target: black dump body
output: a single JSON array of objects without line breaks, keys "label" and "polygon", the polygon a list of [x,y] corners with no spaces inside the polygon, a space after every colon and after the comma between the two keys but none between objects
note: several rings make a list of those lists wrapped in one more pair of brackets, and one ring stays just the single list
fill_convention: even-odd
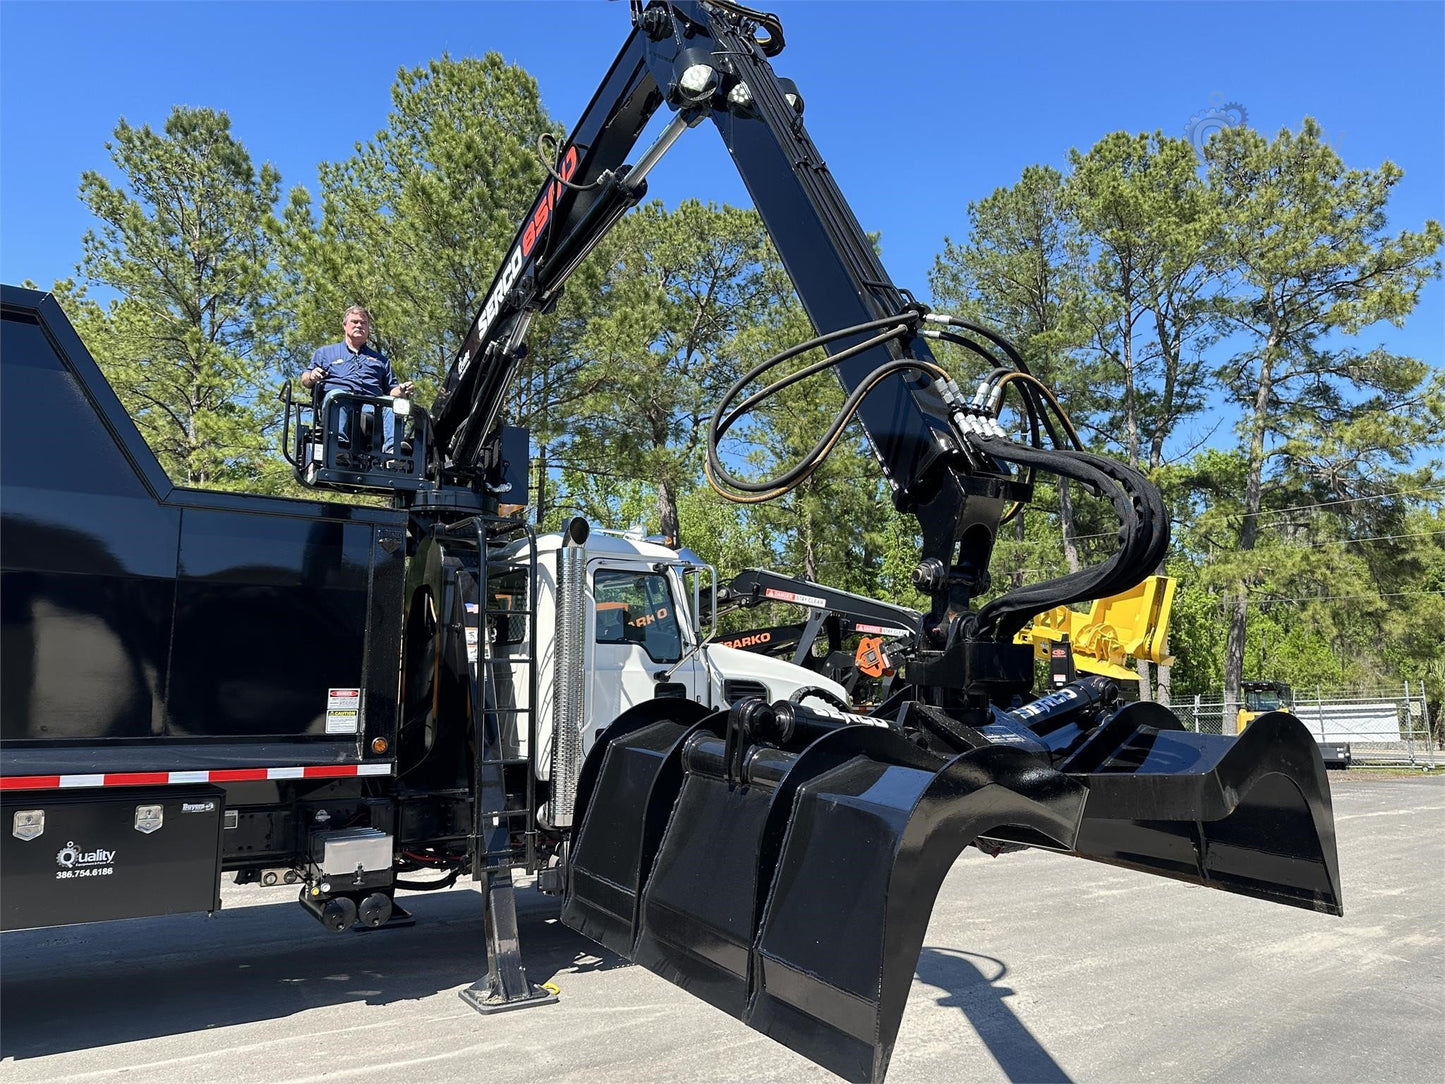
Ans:
[{"label": "black dump body", "polygon": [[[356,763],[376,735],[395,741],[405,513],[373,508],[174,487],[51,295],[5,286],[0,344],[3,372],[0,478],[0,613],[3,635],[0,768],[6,776]],[[357,733],[327,733],[328,689],[360,689],[363,709]]]}]

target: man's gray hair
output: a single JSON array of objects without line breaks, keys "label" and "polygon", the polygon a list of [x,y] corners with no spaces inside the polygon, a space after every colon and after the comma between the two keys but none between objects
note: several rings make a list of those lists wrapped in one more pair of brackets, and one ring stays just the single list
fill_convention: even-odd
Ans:
[{"label": "man's gray hair", "polygon": [[365,316],[369,323],[374,320],[368,309],[361,305],[357,304],[353,304],[347,308],[343,314],[343,324],[352,313],[359,313]]}]

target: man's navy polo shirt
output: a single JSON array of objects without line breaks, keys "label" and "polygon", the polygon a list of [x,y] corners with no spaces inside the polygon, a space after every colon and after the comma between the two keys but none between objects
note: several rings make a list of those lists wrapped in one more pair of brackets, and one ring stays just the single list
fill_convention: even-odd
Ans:
[{"label": "man's navy polo shirt", "polygon": [[342,388],[356,393],[370,395],[389,395],[391,388],[399,384],[388,359],[378,351],[364,345],[359,353],[353,353],[345,342],[323,346],[314,352],[310,367],[324,369],[327,374],[324,390]]}]

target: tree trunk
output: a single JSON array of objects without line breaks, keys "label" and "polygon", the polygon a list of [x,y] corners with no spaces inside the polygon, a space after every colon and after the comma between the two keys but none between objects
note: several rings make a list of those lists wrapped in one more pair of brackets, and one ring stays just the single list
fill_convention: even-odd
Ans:
[{"label": "tree trunk", "polygon": [[[1278,337],[1272,331],[1263,355],[1250,425],[1244,515],[1239,538],[1238,553],[1247,553],[1253,550],[1258,534],[1258,516],[1262,501],[1262,483],[1265,438],[1272,395],[1272,360]],[[1230,711],[1236,711],[1241,696],[1249,582],[1247,577],[1242,576],[1232,585],[1226,607],[1229,621],[1225,666],[1226,729],[1232,721]]]},{"label": "tree trunk", "polygon": [[1245,641],[1247,599],[1244,593],[1245,586],[1242,581],[1235,584],[1225,603],[1228,625],[1225,667],[1225,696],[1223,724],[1224,733],[1232,733],[1234,720],[1238,712],[1241,698],[1242,665]]},{"label": "tree trunk", "polygon": [[[1014,518],[1013,524],[1015,541],[1022,544],[1025,539],[1025,522],[1026,506],[1018,510]],[[1019,589],[1025,585],[1023,569],[1016,568],[1011,575],[1011,581],[1012,589]]]},{"label": "tree trunk", "polygon": [[1060,515],[1060,526],[1067,569],[1071,573],[1076,573],[1082,569],[1076,539],[1074,512],[1069,482],[1061,477],[1058,484]]},{"label": "tree trunk", "polygon": [[1133,277],[1126,267],[1123,273],[1122,290],[1126,305],[1122,333],[1122,359],[1124,370],[1124,407],[1126,434],[1126,451],[1129,464],[1137,467],[1139,463],[1140,439],[1140,425],[1136,381],[1137,377],[1133,349],[1134,304]]},{"label": "tree trunk", "polygon": [[817,558],[811,521],[807,521],[804,526],[804,578],[812,582],[818,582]]},{"label": "tree trunk", "polygon": [[658,483],[658,492],[657,499],[661,533],[667,539],[670,546],[681,547],[680,527],[676,496],[669,481],[661,478]]},{"label": "tree trunk", "polygon": [[535,513],[535,522],[539,529],[544,525],[547,510],[546,504],[547,496],[546,492],[547,480],[547,446],[540,442],[537,460],[537,471]]}]

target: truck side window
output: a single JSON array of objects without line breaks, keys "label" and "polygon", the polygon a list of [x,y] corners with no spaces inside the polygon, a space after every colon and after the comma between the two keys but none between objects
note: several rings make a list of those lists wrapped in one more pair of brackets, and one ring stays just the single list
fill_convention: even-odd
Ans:
[{"label": "truck side window", "polygon": [[600,570],[595,573],[593,583],[595,602],[595,635],[597,643],[638,643],[654,662],[675,662],[681,657],[682,641],[673,599],[665,576],[655,573],[625,570]]},{"label": "truck side window", "polygon": [[488,582],[490,597],[487,608],[493,611],[518,611],[517,616],[494,612],[489,619],[492,637],[497,645],[525,644],[528,633],[528,624],[525,613],[530,601],[527,573],[523,570],[515,570],[491,577]]}]

